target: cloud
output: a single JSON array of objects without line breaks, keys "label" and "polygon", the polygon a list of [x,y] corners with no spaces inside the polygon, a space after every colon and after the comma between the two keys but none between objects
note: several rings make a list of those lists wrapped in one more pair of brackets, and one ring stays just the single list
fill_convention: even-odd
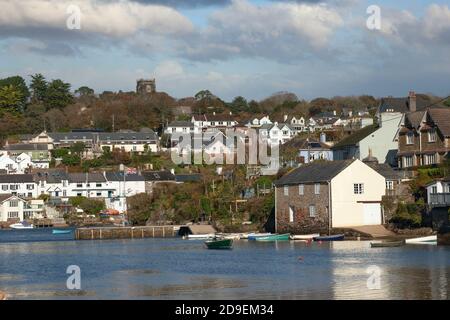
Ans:
[{"label": "cloud", "polygon": [[[73,0],[22,0],[18,1],[0,0],[0,28],[8,28],[10,32],[22,34],[26,31],[33,33],[32,29],[52,30],[62,32],[68,35],[80,33],[96,34],[116,38],[121,38],[141,32],[148,32],[154,34],[184,34],[193,30],[191,21],[175,10],[166,6],[154,5],[148,5],[127,1],[115,1]],[[68,30],[66,22],[70,15],[67,11],[69,5],[78,5],[81,11],[81,30]]]},{"label": "cloud", "polygon": [[187,57],[196,60],[205,60],[224,59],[236,56],[251,57],[264,57],[279,60],[291,61],[311,54],[316,54],[323,49],[326,49],[330,39],[339,27],[343,25],[343,21],[339,13],[326,5],[320,4],[274,3],[262,5],[257,5],[245,0],[233,0],[231,5],[219,11],[214,12],[209,19],[208,26],[196,34],[185,46],[183,51]]}]

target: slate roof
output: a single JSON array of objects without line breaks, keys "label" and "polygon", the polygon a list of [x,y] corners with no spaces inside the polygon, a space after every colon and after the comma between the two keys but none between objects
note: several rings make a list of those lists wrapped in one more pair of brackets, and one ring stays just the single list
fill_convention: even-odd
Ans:
[{"label": "slate roof", "polygon": [[46,144],[39,144],[33,143],[35,144],[21,143],[17,143],[19,144],[14,144],[6,145],[2,148],[5,150],[12,151],[48,151],[48,145]]},{"label": "slate roof", "polygon": [[309,164],[304,165],[294,170],[282,177],[274,183],[277,186],[289,185],[293,185],[303,183],[311,183],[328,182],[341,172],[356,160],[352,159],[351,160],[331,161],[319,161],[313,162]]},{"label": "slate roof", "polygon": [[365,163],[367,165],[376,171],[384,177],[389,180],[397,180],[401,178],[401,174],[397,171],[395,171],[392,167],[387,164],[382,164],[373,162]]},{"label": "slate roof", "polygon": [[145,181],[175,181],[175,176],[169,171],[150,171],[146,172],[142,172],[142,176],[143,176]]},{"label": "slate roof", "polygon": [[331,148],[333,149],[337,149],[342,147],[355,145],[368,136],[380,128],[376,125],[371,125],[359,130],[347,137],[340,141]]},{"label": "slate roof", "polygon": [[68,173],[69,181],[75,183],[94,182],[106,182],[106,180],[102,173]]},{"label": "slate roof", "polygon": [[309,143],[307,139],[303,138],[295,137],[283,145],[282,148],[295,148],[301,150],[308,150],[306,149],[315,150],[331,150],[331,148],[328,144],[324,143],[321,142],[315,139],[309,139]]},{"label": "slate roof", "polygon": [[35,173],[34,177],[36,181],[40,181],[44,180],[48,182],[49,183],[59,183],[63,180],[69,180],[69,176],[68,175],[65,171],[59,170],[48,170],[46,171],[40,171],[36,173]]},{"label": "slate roof", "polygon": [[427,112],[425,111],[416,111],[418,112],[407,113],[405,117],[405,121],[409,124],[414,128],[418,129],[420,125],[424,115]]},{"label": "slate roof", "polygon": [[[106,172],[105,175],[107,180],[110,181],[124,181],[124,177],[123,172]],[[125,176],[125,180],[128,181],[144,181],[144,177],[142,175],[138,174],[128,174]]]},{"label": "slate roof", "polygon": [[0,183],[32,183],[34,182],[33,175],[31,174],[8,174],[6,175],[0,175]]},{"label": "slate roof", "polygon": [[[387,112],[388,110],[392,110],[395,112],[405,113],[409,112],[409,97],[386,97],[381,99],[379,107],[377,112]],[[423,111],[429,106],[434,103],[428,96],[421,94],[416,94],[416,111]],[[441,107],[442,105],[437,104]]]},{"label": "slate roof", "polygon": [[98,137],[100,141],[154,141],[158,139],[156,134],[152,129],[151,132],[120,132],[98,133]]},{"label": "slate roof", "polygon": [[174,121],[170,123],[169,123],[168,127],[194,127],[194,124],[192,122],[188,121]]},{"label": "slate roof", "polygon": [[432,120],[437,126],[441,132],[444,136],[449,137],[450,135],[450,108],[445,109],[443,108],[431,108],[427,111]]},{"label": "slate roof", "polygon": [[176,182],[197,182],[201,180],[201,174],[179,174],[175,175]]}]

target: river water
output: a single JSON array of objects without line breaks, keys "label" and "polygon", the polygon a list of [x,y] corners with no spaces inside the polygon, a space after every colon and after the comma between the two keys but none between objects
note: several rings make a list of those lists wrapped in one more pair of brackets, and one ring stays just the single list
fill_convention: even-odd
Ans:
[{"label": "river water", "polygon": [[[349,241],[309,244],[294,242],[263,243],[243,240],[235,241],[233,251],[206,250],[202,241],[175,239],[150,239],[87,241],[73,241],[73,235],[52,235],[50,229],[41,230],[15,231],[0,230],[0,291],[6,291],[10,299],[449,299],[450,271],[450,247],[423,245],[408,245],[397,248],[371,248],[368,241]],[[66,284],[69,275],[65,272],[70,265],[80,266],[81,274],[81,290],[68,290]]]}]

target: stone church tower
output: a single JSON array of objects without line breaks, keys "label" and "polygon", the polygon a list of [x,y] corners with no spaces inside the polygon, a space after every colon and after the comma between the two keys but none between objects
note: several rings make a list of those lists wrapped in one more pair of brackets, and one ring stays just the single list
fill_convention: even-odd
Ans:
[{"label": "stone church tower", "polygon": [[139,94],[144,94],[155,93],[156,91],[156,80],[154,79],[140,79],[138,80],[137,81],[136,92]]}]

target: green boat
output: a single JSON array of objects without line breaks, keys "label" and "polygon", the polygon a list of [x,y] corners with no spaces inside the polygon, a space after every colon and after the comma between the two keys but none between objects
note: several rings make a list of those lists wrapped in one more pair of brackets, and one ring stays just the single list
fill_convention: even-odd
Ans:
[{"label": "green boat", "polygon": [[261,237],[258,237],[254,240],[259,241],[285,241],[289,240],[290,234],[272,234],[274,235],[270,235]]},{"label": "green boat", "polygon": [[206,241],[205,240],[205,245],[206,245],[208,249],[232,249],[233,240],[231,239],[214,239]]}]

